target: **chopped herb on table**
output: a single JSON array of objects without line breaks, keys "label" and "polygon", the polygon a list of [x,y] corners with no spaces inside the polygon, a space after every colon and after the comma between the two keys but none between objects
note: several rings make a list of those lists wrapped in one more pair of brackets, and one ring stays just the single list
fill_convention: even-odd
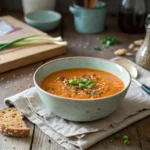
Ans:
[{"label": "chopped herb on table", "polygon": [[127,146],[130,145],[130,141],[128,140],[124,140],[124,144]]},{"label": "chopped herb on table", "polygon": [[96,46],[95,44],[94,49],[100,51],[101,49],[97,44]]},{"label": "chopped herb on table", "polygon": [[[129,136],[125,135],[123,137],[123,141],[126,146],[130,145],[130,143]],[[114,134],[114,138],[116,139],[120,139],[120,134],[116,133],[118,134]]]},{"label": "chopped herb on table", "polygon": [[115,134],[114,137],[115,139],[119,139],[120,138],[120,134]]},{"label": "chopped herb on table", "polygon": [[123,137],[124,140],[129,140],[129,137],[125,135]]},{"label": "chopped herb on table", "polygon": [[100,40],[101,44],[103,44],[104,47],[110,47],[108,46],[114,45],[120,43],[120,40],[118,38],[114,37],[107,36],[103,36]]}]

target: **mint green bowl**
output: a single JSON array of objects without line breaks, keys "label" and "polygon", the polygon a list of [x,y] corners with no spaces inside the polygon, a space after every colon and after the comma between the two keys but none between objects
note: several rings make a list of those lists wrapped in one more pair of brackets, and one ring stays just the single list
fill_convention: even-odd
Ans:
[{"label": "mint green bowl", "polygon": [[[41,99],[49,111],[52,112],[58,116],[59,116],[68,120],[84,122],[85,121],[91,121],[100,119],[105,117],[109,115],[114,111],[115,111],[119,104],[124,98],[131,82],[131,77],[127,70],[121,66],[110,61],[98,58],[88,57],[67,57],[69,58],[56,59],[58,60],[51,61],[45,64],[38,68],[33,77],[35,86],[36,86],[38,92]],[[125,88],[120,92],[111,96],[103,98],[97,98],[93,100],[88,99],[82,100],[74,99],[70,98],[66,98],[54,95],[47,92],[40,88],[40,85],[43,79],[48,75],[59,70],[67,69],[70,68],[93,68],[103,70],[112,73],[118,77],[124,82]]]},{"label": "mint green bowl", "polygon": [[36,12],[31,12],[27,14],[26,13],[25,19],[24,17],[26,23],[40,30],[45,31],[50,31],[54,29],[58,26],[60,22],[62,17],[61,14],[58,13],[54,11],[34,11]]}]

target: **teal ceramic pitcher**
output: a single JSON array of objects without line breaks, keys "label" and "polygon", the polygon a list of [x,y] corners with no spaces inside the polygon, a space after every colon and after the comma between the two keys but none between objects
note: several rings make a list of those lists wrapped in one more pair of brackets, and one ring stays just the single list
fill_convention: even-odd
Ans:
[{"label": "teal ceramic pitcher", "polygon": [[91,8],[93,9],[89,8],[81,7],[77,5],[70,6],[70,11],[74,16],[74,22],[76,31],[80,33],[88,33],[86,34],[98,33],[104,30],[105,17],[106,13],[106,3],[102,2],[103,1],[98,1],[97,6],[96,4],[96,8]]}]

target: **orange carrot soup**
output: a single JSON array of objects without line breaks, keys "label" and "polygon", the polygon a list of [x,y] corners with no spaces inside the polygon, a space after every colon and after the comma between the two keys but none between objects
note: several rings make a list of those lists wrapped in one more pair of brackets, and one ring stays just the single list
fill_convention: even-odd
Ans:
[{"label": "orange carrot soup", "polygon": [[44,78],[44,79],[41,84],[41,88],[50,93],[59,96],[68,98],[81,99],[88,99],[101,98],[113,95],[121,91],[124,87],[124,83],[116,76],[111,73],[100,70],[85,68],[75,68],[71,69],[67,69],[58,71],[51,74]]}]

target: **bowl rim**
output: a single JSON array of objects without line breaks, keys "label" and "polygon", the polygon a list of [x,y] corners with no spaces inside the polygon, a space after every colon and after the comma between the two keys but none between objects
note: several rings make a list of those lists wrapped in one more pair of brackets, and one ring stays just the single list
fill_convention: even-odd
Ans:
[{"label": "bowl rim", "polygon": [[[122,66],[116,63],[109,60],[108,60],[101,58],[94,57],[80,56],[77,56],[73,57],[66,57],[53,60],[46,63],[42,65],[38,68],[37,69],[34,74],[33,76],[33,80],[36,88],[37,88],[43,92],[47,95],[48,95],[55,98],[59,98],[65,100],[78,101],[82,102],[89,101],[96,101],[108,99],[112,97],[114,97],[123,92],[127,90],[129,87],[131,83],[131,79],[132,79],[130,74],[129,71]],[[87,58],[98,59],[106,61],[116,65],[120,67],[125,71],[128,73],[129,77],[129,82],[128,84],[124,89],[117,93],[106,97],[101,98],[85,99],[79,99],[71,98],[63,97],[49,93],[50,92],[47,92],[40,87],[37,83],[35,79],[36,76],[38,71],[42,68],[48,65],[57,61],[60,61],[64,59],[68,59],[71,58]],[[117,77],[121,80],[118,76]]]},{"label": "bowl rim", "polygon": [[[55,11],[47,10],[41,10],[39,11],[35,11],[28,13],[24,16],[24,19],[28,21],[33,21],[31,22],[42,24],[46,23],[50,23],[58,21],[62,19],[62,15],[59,13]],[[42,12],[53,13],[59,16],[57,17],[59,18],[49,21],[51,20],[47,21],[39,21],[32,19],[30,19],[28,15],[29,15],[33,13],[37,13],[38,12]]]}]

